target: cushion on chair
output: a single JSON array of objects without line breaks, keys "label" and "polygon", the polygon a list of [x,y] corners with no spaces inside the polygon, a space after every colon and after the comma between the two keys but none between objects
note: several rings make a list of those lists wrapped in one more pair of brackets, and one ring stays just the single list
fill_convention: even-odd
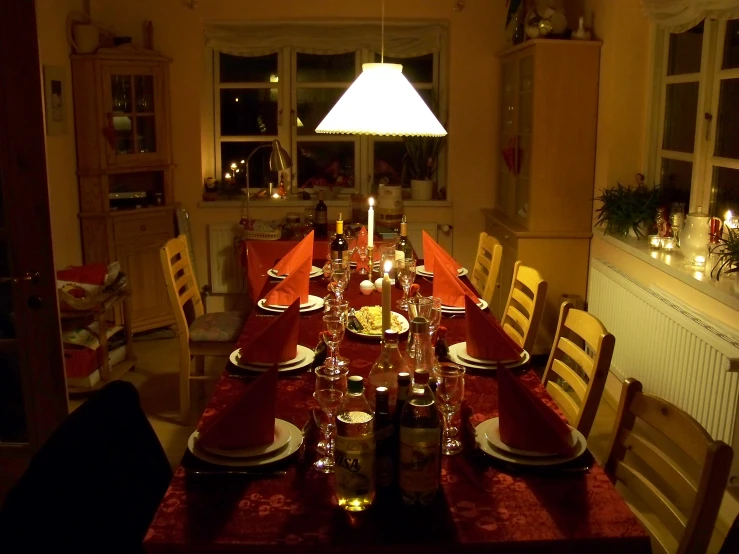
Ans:
[{"label": "cushion on chair", "polygon": [[236,342],[243,328],[245,320],[245,314],[238,312],[217,312],[206,314],[198,318],[189,326],[190,341],[195,342]]}]

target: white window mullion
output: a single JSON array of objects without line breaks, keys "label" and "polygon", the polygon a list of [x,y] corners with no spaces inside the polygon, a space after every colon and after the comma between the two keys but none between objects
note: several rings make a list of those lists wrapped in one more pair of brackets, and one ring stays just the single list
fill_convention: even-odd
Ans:
[{"label": "white window mullion", "polygon": [[[717,54],[716,45],[718,36],[717,22],[706,20],[704,24],[704,36],[700,78],[699,97],[699,108],[697,116],[695,158],[693,177],[691,191],[691,207],[693,211],[700,206],[706,214],[710,206],[712,176],[713,170],[712,165],[708,162],[708,158],[713,155],[717,122],[719,85],[713,80],[721,61],[721,56]],[[705,114],[711,114],[712,118],[710,122],[706,119]]]},{"label": "white window mullion", "polygon": [[668,71],[669,49],[670,36],[668,32],[660,31],[661,35],[661,62],[659,65],[658,75],[656,77],[659,89],[659,96],[657,113],[659,118],[658,123],[658,129],[656,137],[655,152],[654,169],[657,182],[662,182],[662,165],[661,150],[664,143],[666,99],[667,89],[667,83],[664,81]]}]

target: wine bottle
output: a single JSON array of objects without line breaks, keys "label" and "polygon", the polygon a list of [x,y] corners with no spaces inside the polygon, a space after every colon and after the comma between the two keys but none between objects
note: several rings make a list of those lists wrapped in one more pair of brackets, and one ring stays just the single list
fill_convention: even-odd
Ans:
[{"label": "wine bottle", "polygon": [[336,224],[336,236],[330,245],[331,257],[332,261],[342,260],[348,264],[349,262],[349,255],[348,244],[343,235],[343,225],[342,214],[339,214]]},{"label": "wine bottle", "polygon": [[315,237],[321,239],[326,239],[328,236],[328,230],[327,207],[323,199],[323,191],[318,191],[318,203],[315,208],[314,223],[314,227]]},{"label": "wine bottle", "polygon": [[375,390],[375,400],[376,406],[374,420],[375,451],[376,485],[377,489],[386,489],[393,484],[395,477],[395,459],[396,443],[394,435],[394,428],[390,414],[389,393],[387,387],[381,386]]},{"label": "wine bottle", "polygon": [[425,369],[415,369],[413,382],[404,406],[400,425],[399,483],[403,500],[408,505],[416,504],[427,505],[432,502],[440,485],[441,461],[441,437],[439,416],[434,395],[429,386],[429,372]]},{"label": "wine bottle", "polygon": [[383,333],[383,338],[380,355],[373,365],[368,376],[367,397],[371,406],[375,407],[375,393],[376,389],[382,386],[387,388],[389,397],[389,406],[392,412],[396,405],[396,401],[398,388],[398,375],[403,372],[407,372],[407,366],[398,346],[399,341],[397,332],[391,329],[386,329]]},{"label": "wine bottle", "polygon": [[335,491],[339,506],[348,511],[362,511],[370,507],[375,497],[375,456],[374,415],[363,394],[363,379],[359,376],[350,376],[348,380],[348,389],[340,406],[337,417],[337,431],[335,453]]},{"label": "wine bottle", "polygon": [[[405,259],[411,258],[413,254],[412,246],[411,245],[407,238],[407,224],[406,217],[404,214],[400,226],[400,237],[395,246],[395,254],[396,266],[400,268],[399,264],[403,264]],[[398,289],[403,289],[396,273],[395,286]]]}]

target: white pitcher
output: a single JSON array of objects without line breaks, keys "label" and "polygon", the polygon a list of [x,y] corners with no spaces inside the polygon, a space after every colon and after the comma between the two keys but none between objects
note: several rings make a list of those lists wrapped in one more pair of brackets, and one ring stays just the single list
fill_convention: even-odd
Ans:
[{"label": "white pitcher", "polygon": [[686,217],[684,226],[680,233],[680,249],[683,253],[686,260],[692,263],[698,256],[707,257],[708,253],[708,245],[710,237],[710,222],[713,218],[702,212],[702,208],[698,207],[697,212],[689,213]]},{"label": "white pitcher", "polygon": [[71,12],[67,19],[67,39],[74,49],[75,53],[82,54],[90,54],[95,52],[100,44],[100,29],[91,23],[88,16],[80,12]]}]

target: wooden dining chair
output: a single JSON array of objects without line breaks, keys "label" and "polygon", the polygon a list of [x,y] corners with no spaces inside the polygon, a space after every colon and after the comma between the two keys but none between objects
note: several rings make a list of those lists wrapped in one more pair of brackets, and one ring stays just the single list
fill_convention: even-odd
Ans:
[{"label": "wooden dining chair", "polygon": [[547,283],[535,268],[524,266],[520,260],[515,263],[510,291],[501,322],[503,329],[527,352],[531,353],[535,342],[543,312],[546,297]]},{"label": "wooden dining chair", "polygon": [[470,280],[481,298],[491,305],[497,282],[502,256],[502,247],[499,241],[494,237],[482,231],[479,238],[478,249],[474,266],[470,276]]},{"label": "wooden dining chair", "polygon": [[714,441],[704,428],[688,414],[665,400],[643,393],[641,383],[634,379],[626,379],[622,391],[614,428],[610,441],[605,467],[606,472],[629,506],[651,535],[653,552],[676,554],[704,554],[710,542],[726,485],[733,455],[731,447],[721,441]]},{"label": "wooden dining chair", "polygon": [[596,317],[584,311],[575,309],[571,302],[562,302],[558,325],[552,348],[542,381],[549,393],[565,414],[570,424],[587,437],[591,429],[604,388],[614,350],[615,338]]},{"label": "wooden dining chair", "polygon": [[[166,285],[176,322],[180,348],[180,401],[180,417],[183,423],[188,423],[190,412],[190,380],[204,381],[210,378],[205,375],[204,368],[205,356],[228,356],[236,347],[236,342],[244,326],[245,314],[237,312],[218,312],[206,314],[195,274],[192,268],[186,237],[182,235],[168,241],[161,249],[160,256]],[[191,372],[190,361],[195,357],[195,374]]]}]

